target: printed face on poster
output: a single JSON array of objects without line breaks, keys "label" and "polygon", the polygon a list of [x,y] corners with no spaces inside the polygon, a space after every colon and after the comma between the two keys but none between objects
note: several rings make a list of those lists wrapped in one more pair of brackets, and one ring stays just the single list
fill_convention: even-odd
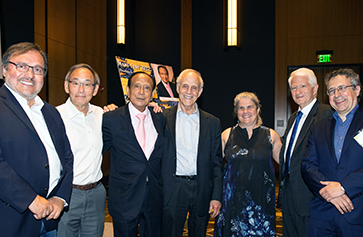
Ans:
[{"label": "printed face on poster", "polygon": [[155,78],[156,84],[156,88],[155,92],[153,96],[153,101],[157,103],[160,107],[167,108],[177,105],[179,99],[176,90],[175,79],[173,70],[171,66],[139,61],[131,59],[123,58],[116,55],[116,62],[120,78],[121,85],[126,103],[128,102],[126,89],[129,77],[134,73],[141,71],[146,73],[150,75]]}]

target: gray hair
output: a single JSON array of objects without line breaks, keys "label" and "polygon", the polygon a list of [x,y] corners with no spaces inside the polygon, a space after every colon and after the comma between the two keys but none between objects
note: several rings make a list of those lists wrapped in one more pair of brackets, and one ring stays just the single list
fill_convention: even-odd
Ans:
[{"label": "gray hair", "polygon": [[87,69],[93,74],[95,82],[96,85],[100,85],[100,79],[97,72],[89,65],[84,63],[79,63],[81,64],[77,64],[71,67],[65,77],[65,81],[69,81],[70,80],[70,76],[74,70],[75,71],[77,69],[83,68]]},{"label": "gray hair", "polygon": [[263,122],[261,116],[260,117],[261,111],[262,104],[261,106],[260,101],[257,96],[257,95],[251,92],[242,92],[238,94],[237,94],[235,98],[234,99],[234,115],[236,118],[238,109],[240,99],[245,98],[247,98],[251,100],[255,105],[256,106],[256,110],[259,109],[260,109],[258,115],[256,124],[258,125],[262,125]]},{"label": "gray hair", "polygon": [[302,76],[308,76],[309,80],[309,84],[313,87],[317,84],[317,79],[314,73],[311,69],[305,68],[299,68],[291,73],[289,78],[288,79],[289,86],[291,87],[291,83],[293,76],[297,75]]},{"label": "gray hair", "polygon": [[201,74],[197,71],[193,69],[184,69],[179,75],[176,80],[177,86],[179,87],[181,79],[182,79],[184,74],[191,72],[195,73],[196,74],[198,78],[200,83],[200,86],[199,91],[202,87],[203,89],[204,84]]}]

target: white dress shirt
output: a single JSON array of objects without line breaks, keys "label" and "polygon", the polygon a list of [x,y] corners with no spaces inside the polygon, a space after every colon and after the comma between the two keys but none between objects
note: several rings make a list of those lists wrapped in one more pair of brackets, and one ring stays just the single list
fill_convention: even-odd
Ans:
[{"label": "white dress shirt", "polygon": [[153,123],[153,122],[150,111],[146,106],[146,109],[142,112],[141,112],[135,108],[131,102],[128,102],[128,107],[130,114],[132,124],[136,137],[136,133],[138,125],[140,120],[135,116],[141,113],[142,113],[146,115],[144,120],[145,138],[145,148],[144,153],[147,159],[149,159],[154,149],[155,143],[157,139],[158,135],[158,134]]},{"label": "white dress shirt", "polygon": [[30,120],[35,129],[45,148],[46,149],[49,166],[49,183],[48,196],[58,183],[62,167],[59,157],[56,151],[52,140],[46,123],[43,116],[41,110],[44,105],[44,103],[39,96],[35,96],[35,103],[32,107],[28,107],[27,100],[20,95],[5,84],[5,85],[10,91],[18,101]]},{"label": "white dress shirt", "polygon": [[101,170],[103,141],[102,138],[102,125],[103,111],[100,107],[90,104],[89,104],[86,116],[75,107],[69,97],[65,104],[56,107],[60,113],[65,125],[66,131],[74,157],[74,173],[73,184],[78,185],[84,185],[94,183],[100,180],[103,175]]},{"label": "white dress shirt", "polygon": [[176,175],[185,175],[189,176],[193,175],[197,175],[197,160],[198,148],[200,129],[200,117],[199,110],[197,104],[194,112],[189,115],[183,112],[178,104],[176,119],[176,146],[177,160]]},{"label": "white dress shirt", "polygon": [[[292,157],[294,149],[296,142],[297,141],[301,130],[304,124],[306,119],[310,112],[317,99],[315,97],[307,106],[302,109],[301,110],[299,106],[299,111],[301,111],[303,115],[302,116],[298,125],[297,131],[296,132],[295,139],[292,144],[290,157]],[[286,162],[286,153],[291,136],[292,131],[294,127],[296,120],[296,118],[290,129],[286,138],[286,143],[284,154],[284,159]]]}]

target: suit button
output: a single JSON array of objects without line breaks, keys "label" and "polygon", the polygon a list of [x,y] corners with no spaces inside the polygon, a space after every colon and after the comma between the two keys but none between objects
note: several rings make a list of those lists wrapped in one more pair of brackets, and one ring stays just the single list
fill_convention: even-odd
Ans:
[{"label": "suit button", "polygon": [[47,193],[48,192],[48,188],[46,188],[43,190]]},{"label": "suit button", "polygon": [[49,165],[47,163],[45,166],[46,169],[49,169]]}]

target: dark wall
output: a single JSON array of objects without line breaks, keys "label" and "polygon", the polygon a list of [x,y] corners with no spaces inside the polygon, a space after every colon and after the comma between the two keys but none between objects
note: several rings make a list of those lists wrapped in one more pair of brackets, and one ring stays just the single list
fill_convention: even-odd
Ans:
[{"label": "dark wall", "polygon": [[4,0],[0,0],[1,38],[2,53],[4,53],[7,48],[16,43],[23,42],[34,42],[34,0],[24,0],[14,1]]},{"label": "dark wall", "polygon": [[213,114],[221,119],[222,129],[232,126],[236,123],[232,116],[233,110],[233,99],[239,93],[245,91],[255,92],[261,101],[262,107],[262,114],[261,115],[265,125],[273,128],[274,124],[274,71],[275,65],[274,61],[275,37],[275,2],[267,0],[257,1],[240,1],[241,5],[240,9],[241,13],[241,39],[240,50],[223,51],[223,1],[215,0],[204,0],[202,1],[193,1],[193,66],[196,70],[200,71],[205,82],[204,91],[198,102],[201,108]]},{"label": "dark wall", "polygon": [[120,106],[124,105],[124,101],[119,77],[116,65],[115,56],[118,56],[148,62],[164,64],[172,66],[174,70],[174,74],[180,73],[180,1],[175,1],[155,0],[151,1],[147,0],[126,0],[125,6],[126,10],[126,44],[121,46],[116,44],[116,0],[108,0],[108,39],[107,52],[108,61],[107,65],[108,91],[108,103],[114,103]]},{"label": "dark wall", "polygon": [[[273,127],[274,123],[274,106],[275,34],[275,2],[270,0],[254,1],[241,1],[241,47],[239,51],[224,51],[223,38],[224,31],[223,22],[223,1],[217,0],[201,0],[192,2],[192,62],[193,68],[201,72],[205,85],[203,93],[197,104],[204,110],[213,114],[221,119],[222,129],[235,125],[235,121],[232,116],[233,108],[233,98],[242,91],[249,91],[256,92],[262,104],[262,117],[266,126]],[[114,57],[115,55],[148,62],[167,64],[173,66],[175,75],[180,74],[180,1],[157,0],[153,1],[143,0],[126,0],[126,31],[126,44],[124,48],[116,45],[116,23],[115,13],[116,0],[108,0],[108,7],[108,61],[108,102],[124,105],[121,88]]]}]

